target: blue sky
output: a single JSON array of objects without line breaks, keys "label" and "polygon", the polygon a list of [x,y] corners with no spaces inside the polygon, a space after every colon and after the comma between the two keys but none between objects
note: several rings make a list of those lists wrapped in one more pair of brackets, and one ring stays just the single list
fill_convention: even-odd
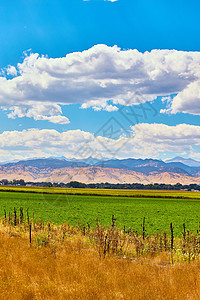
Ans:
[{"label": "blue sky", "polygon": [[[126,0],[110,1],[96,0],[86,1],[80,0],[66,1],[35,0],[17,1],[11,0],[0,5],[0,67],[1,71],[0,84],[0,118],[1,122],[0,135],[0,161],[33,157],[44,157],[50,155],[72,157],[81,157],[78,148],[92,148],[91,155],[98,157],[149,157],[165,159],[178,155],[200,159],[200,129],[199,125],[200,117],[200,46],[199,1],[139,1]],[[118,132],[117,136],[107,136],[101,128],[107,126]],[[130,111],[139,115],[130,117]]]}]

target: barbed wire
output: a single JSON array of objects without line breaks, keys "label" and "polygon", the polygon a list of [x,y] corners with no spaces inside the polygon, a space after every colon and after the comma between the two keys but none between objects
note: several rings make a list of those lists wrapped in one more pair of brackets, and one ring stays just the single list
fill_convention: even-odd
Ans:
[{"label": "barbed wire", "polygon": [[[111,253],[107,253],[106,257],[107,256],[114,256],[120,259],[124,259],[128,261],[135,261],[135,262],[144,264],[149,265],[160,268],[170,268],[173,266],[179,266],[179,271],[180,269],[185,270],[187,266],[187,270],[191,270],[196,272],[200,272],[200,270],[196,269],[196,268],[200,268],[200,264],[191,264],[190,265],[190,261],[181,262],[175,261],[175,263],[171,264],[171,259],[167,260],[161,260],[160,263],[154,262],[154,258],[156,259],[156,257],[150,258],[138,256],[134,256],[129,253],[127,254],[122,254],[112,253],[112,246],[111,249]],[[60,241],[62,246],[63,247],[72,250],[72,249],[80,252],[83,251],[93,253],[95,253],[100,256],[104,256],[102,255],[104,254],[99,252],[99,249],[103,249],[104,245],[91,243],[88,239],[88,241],[84,240],[90,237],[83,236],[71,235],[66,235],[64,240],[61,239],[63,238],[58,239],[50,237],[49,238],[50,240],[55,242]],[[155,250],[150,249],[149,252],[151,254],[164,254],[169,255],[169,257],[173,254],[173,250],[163,251]],[[97,248],[96,249],[88,248],[83,248],[84,245],[89,246]],[[183,249],[179,248],[175,249],[174,250],[175,251],[183,251]],[[68,238],[75,238],[75,236],[77,240],[66,239]],[[145,254],[148,254],[148,252],[146,248],[145,250]],[[68,245],[67,245],[61,242],[68,242]],[[42,231],[44,232],[39,232],[42,233],[49,233],[46,231]],[[140,249],[141,254],[142,253],[144,249]],[[116,239],[115,239],[113,240],[118,241],[120,241]],[[196,256],[197,259],[200,256]],[[191,262],[193,262],[192,258]],[[27,235],[27,232],[23,232],[26,233]],[[124,240],[121,240],[122,241],[124,242]],[[158,246],[157,244],[154,245]]]}]

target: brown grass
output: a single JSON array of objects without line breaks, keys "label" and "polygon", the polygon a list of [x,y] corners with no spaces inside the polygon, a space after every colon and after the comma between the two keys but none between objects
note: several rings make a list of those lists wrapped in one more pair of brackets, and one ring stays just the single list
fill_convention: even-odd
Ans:
[{"label": "brown grass", "polygon": [[27,239],[23,235],[15,234],[8,235],[6,232],[0,231],[0,299],[93,299],[150,299],[154,300],[161,299],[200,299],[200,271],[199,262],[188,264],[163,265],[166,258],[163,254],[149,260],[135,260],[119,258],[115,256],[108,256],[104,259],[99,257],[95,251],[92,251],[88,248],[83,249],[78,247],[78,241],[76,247],[67,241],[55,249],[49,245],[40,247],[30,246]]}]

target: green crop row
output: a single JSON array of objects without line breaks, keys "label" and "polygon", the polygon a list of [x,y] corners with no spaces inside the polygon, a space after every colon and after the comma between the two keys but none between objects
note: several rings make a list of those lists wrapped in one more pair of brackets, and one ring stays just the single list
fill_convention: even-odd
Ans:
[{"label": "green crop row", "polygon": [[18,210],[21,206],[25,210],[29,210],[30,218],[33,212],[37,219],[42,218],[46,221],[50,221],[56,224],[67,222],[71,225],[77,225],[77,223],[94,225],[98,219],[99,223],[106,225],[111,223],[112,214],[116,217],[116,224],[122,227],[136,229],[140,234],[142,231],[142,223],[143,217],[145,217],[146,229],[147,234],[157,233],[165,231],[170,232],[169,226],[172,221],[175,235],[181,235],[183,223],[186,225],[186,229],[198,231],[200,218],[200,200],[196,199],[186,199],[148,198],[115,197],[70,195],[40,194],[4,192],[0,192],[0,215],[4,216],[4,209],[7,213],[13,211],[14,207]]},{"label": "green crop row", "polygon": [[13,186],[0,186],[0,191],[27,192],[39,193],[62,194],[91,195],[122,196],[127,196],[158,197],[162,197],[167,198],[165,197],[186,198],[199,198],[200,200],[200,192],[180,191],[157,190],[144,190],[112,189],[98,189],[76,188],[68,188],[46,187],[27,187],[17,186],[19,187]]}]

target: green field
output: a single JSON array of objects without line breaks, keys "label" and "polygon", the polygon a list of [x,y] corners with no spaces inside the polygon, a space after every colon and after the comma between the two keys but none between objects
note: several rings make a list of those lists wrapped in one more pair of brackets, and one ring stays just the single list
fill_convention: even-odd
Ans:
[{"label": "green field", "polygon": [[[3,216],[4,209],[8,212],[13,210],[14,207],[18,208],[23,207],[25,211],[28,207],[30,216],[31,216],[33,211],[37,219],[42,217],[45,221],[49,220],[57,224],[67,222],[72,225],[77,225],[77,223],[94,225],[97,218],[101,224],[107,225],[111,223],[112,213],[117,219],[117,225],[135,229],[141,233],[141,223],[144,216],[146,219],[146,229],[148,234],[164,231],[169,231],[170,222],[173,222],[175,235],[182,233],[182,224],[186,223],[186,229],[195,230],[199,227],[200,215],[200,200],[196,199],[179,199],[157,198],[119,197],[99,196],[87,195],[80,195],[36,194],[16,192],[4,192],[0,191],[0,215]],[[166,192],[167,195],[176,196],[176,192]],[[199,196],[198,193],[192,193],[193,197]],[[147,191],[143,191],[143,195],[146,195]],[[123,194],[128,191],[123,190]],[[151,194],[156,191],[150,191]],[[119,191],[111,191],[111,193]],[[160,191],[157,192],[159,196]]]}]

